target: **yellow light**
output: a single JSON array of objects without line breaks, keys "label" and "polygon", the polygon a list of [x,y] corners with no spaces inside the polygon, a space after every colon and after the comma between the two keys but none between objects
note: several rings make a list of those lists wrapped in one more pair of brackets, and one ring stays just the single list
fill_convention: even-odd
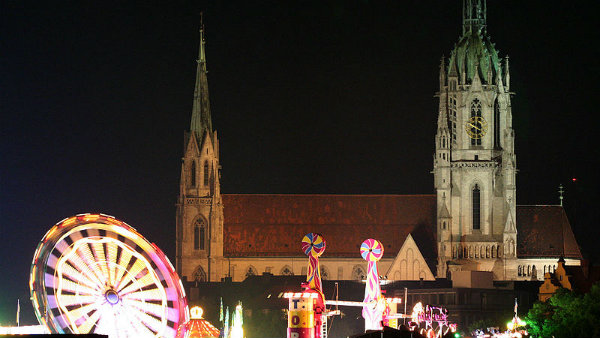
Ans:
[{"label": "yellow light", "polygon": [[83,217],[84,221],[94,221],[98,219],[99,217],[99,215],[93,214],[89,214]]},{"label": "yellow light", "polygon": [[72,217],[66,220],[59,226],[64,227],[74,224],[76,221],[76,217]]},{"label": "yellow light", "polygon": [[202,308],[198,306],[195,306],[190,309],[190,315],[191,319],[202,319],[203,311],[203,309]]}]

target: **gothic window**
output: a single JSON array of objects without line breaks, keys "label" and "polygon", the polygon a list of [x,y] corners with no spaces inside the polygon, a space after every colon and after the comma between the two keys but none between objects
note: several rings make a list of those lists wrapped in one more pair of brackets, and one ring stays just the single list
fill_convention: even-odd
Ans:
[{"label": "gothic window", "polygon": [[476,230],[480,230],[481,223],[480,204],[480,189],[477,183],[475,185],[472,191],[472,219],[473,229]]},{"label": "gothic window", "polygon": [[326,280],[330,279],[329,278],[329,270],[324,266],[320,266],[320,271],[321,279]]},{"label": "gothic window", "polygon": [[205,248],[205,240],[206,226],[206,222],[203,217],[200,216],[195,222],[194,227],[194,250],[204,250]]},{"label": "gothic window", "polygon": [[197,282],[207,282],[207,277],[205,272],[202,266],[198,266],[194,272],[193,273],[193,280]]},{"label": "gothic window", "polygon": [[249,266],[246,271],[245,277],[246,276],[247,277],[253,276],[257,274],[257,270],[253,266]]},{"label": "gothic window", "polygon": [[497,99],[496,98],[494,105],[494,145],[495,149],[500,149],[500,109],[499,104]]},{"label": "gothic window", "polygon": [[191,186],[195,186],[196,184],[196,163],[193,159],[190,166],[190,184]]},{"label": "gothic window", "polygon": [[209,182],[209,166],[208,161],[205,161],[204,164],[204,186],[208,186]]},{"label": "gothic window", "polygon": [[[470,117],[472,118],[477,117],[482,118],[481,103],[478,99],[474,99],[471,104],[470,113]],[[481,145],[481,137],[477,137],[479,138],[471,138],[471,145]],[[473,133],[477,133],[477,131],[472,129]]]},{"label": "gothic window", "polygon": [[358,265],[355,265],[353,268],[352,275],[352,279],[355,280],[362,280],[366,278],[366,274],[362,266]]},{"label": "gothic window", "polygon": [[288,276],[293,275],[293,273],[291,269],[287,264],[286,266],[284,266],[280,273],[282,275]]}]

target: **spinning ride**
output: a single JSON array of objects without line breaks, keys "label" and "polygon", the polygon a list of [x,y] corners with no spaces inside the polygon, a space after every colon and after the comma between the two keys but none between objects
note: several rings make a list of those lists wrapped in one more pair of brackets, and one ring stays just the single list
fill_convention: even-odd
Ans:
[{"label": "spinning ride", "polygon": [[82,214],[61,221],[48,231],[37,248],[32,262],[30,282],[31,297],[38,320],[52,333],[69,333],[78,334],[91,333],[106,334],[112,337],[175,337],[179,326],[188,321],[187,303],[182,285],[172,265],[162,251],[154,244],[149,242],[132,227],[110,216],[99,214]]}]

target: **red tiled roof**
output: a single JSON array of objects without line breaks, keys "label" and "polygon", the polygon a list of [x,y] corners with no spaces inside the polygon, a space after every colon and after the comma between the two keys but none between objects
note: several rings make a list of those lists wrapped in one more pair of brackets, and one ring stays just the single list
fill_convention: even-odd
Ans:
[{"label": "red tiled roof", "polygon": [[574,258],[581,259],[582,256],[563,207],[556,205],[545,205],[541,206],[517,206],[517,227],[518,231],[517,242],[518,258],[543,257],[557,257],[562,256],[566,258]]},{"label": "red tiled roof", "polygon": [[[397,254],[407,235],[411,233],[423,255],[428,260],[437,258],[435,226],[436,195],[330,195],[224,194],[224,255],[230,257],[281,256],[301,256],[300,243],[304,235],[310,232],[320,232],[328,243],[323,257],[359,257],[359,246],[367,238],[379,239],[385,246],[385,257],[393,257]],[[551,257],[582,258],[580,251],[563,208],[559,206],[517,206],[518,258]]]},{"label": "red tiled roof", "polygon": [[[223,196],[224,212],[224,244],[225,256],[233,257],[254,256],[303,256],[299,246],[304,235],[310,232],[317,232],[322,234],[327,242],[325,257],[360,257],[359,246],[365,239],[372,238],[380,240],[385,246],[384,257],[395,257],[406,237],[410,233],[428,243],[418,243],[421,249],[435,250],[435,215],[436,195],[257,195],[227,194]],[[426,255],[436,257],[437,253],[432,251],[430,255]]]}]

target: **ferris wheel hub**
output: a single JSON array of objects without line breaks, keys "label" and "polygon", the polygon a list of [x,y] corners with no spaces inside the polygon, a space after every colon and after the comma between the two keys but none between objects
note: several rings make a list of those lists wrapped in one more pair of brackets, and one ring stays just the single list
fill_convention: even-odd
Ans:
[{"label": "ferris wheel hub", "polygon": [[108,303],[112,305],[116,305],[119,302],[120,298],[117,292],[113,289],[110,289],[105,292],[105,297]]}]

